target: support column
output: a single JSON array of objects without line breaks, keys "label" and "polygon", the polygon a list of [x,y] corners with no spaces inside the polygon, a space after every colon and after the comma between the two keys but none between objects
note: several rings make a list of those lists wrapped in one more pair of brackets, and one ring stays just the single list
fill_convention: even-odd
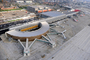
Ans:
[{"label": "support column", "polygon": [[23,53],[24,51],[24,56],[30,56],[30,49],[32,45],[33,45],[36,40],[36,38],[30,45],[29,47],[28,44],[28,37],[26,40],[26,46],[24,46],[20,40],[19,38],[18,40],[20,44],[21,44],[24,49],[24,50]]}]

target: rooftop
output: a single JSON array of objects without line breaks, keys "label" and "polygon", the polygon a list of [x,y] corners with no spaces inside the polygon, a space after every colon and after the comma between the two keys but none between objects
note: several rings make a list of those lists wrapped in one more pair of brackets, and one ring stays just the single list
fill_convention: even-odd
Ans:
[{"label": "rooftop", "polygon": [[63,13],[56,11],[49,11],[51,12],[46,12],[40,13],[47,16],[54,17],[62,15],[65,15]]}]

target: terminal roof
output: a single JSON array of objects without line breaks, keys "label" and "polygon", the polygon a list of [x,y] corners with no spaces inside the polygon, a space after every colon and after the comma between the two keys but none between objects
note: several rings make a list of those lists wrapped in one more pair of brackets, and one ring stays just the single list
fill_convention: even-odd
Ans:
[{"label": "terminal roof", "polygon": [[55,11],[52,11],[48,12],[44,12],[40,14],[45,15],[50,17],[54,17],[64,15],[62,12]]}]

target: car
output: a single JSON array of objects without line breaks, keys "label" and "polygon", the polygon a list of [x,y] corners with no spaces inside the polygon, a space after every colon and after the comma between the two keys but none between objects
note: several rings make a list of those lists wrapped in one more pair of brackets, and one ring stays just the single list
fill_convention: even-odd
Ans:
[{"label": "car", "polygon": [[79,20],[73,19],[73,21],[77,22]]},{"label": "car", "polygon": [[78,17],[75,13],[73,16]]},{"label": "car", "polygon": [[86,15],[80,15],[81,17]]},{"label": "car", "polygon": [[67,16],[67,18],[71,18],[71,16]]}]

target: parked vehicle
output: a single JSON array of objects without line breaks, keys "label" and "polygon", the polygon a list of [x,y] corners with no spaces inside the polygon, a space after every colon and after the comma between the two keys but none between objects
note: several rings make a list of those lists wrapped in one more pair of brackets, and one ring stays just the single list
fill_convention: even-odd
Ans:
[{"label": "parked vehicle", "polygon": [[79,20],[73,19],[73,21],[77,22]]}]

